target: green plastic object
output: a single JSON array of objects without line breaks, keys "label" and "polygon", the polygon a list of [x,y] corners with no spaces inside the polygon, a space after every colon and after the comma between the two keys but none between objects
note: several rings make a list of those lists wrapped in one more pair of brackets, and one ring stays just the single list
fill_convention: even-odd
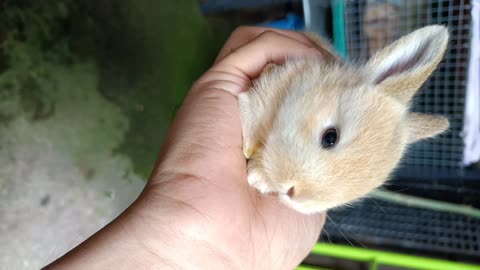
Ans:
[{"label": "green plastic object", "polygon": [[346,45],[345,31],[344,8],[344,0],[332,0],[332,4],[333,26],[333,34],[334,46],[336,50],[342,57],[347,58],[348,56]]},{"label": "green plastic object", "polygon": [[296,270],[330,270],[332,269],[321,268],[309,266],[301,265],[297,267]]},{"label": "green plastic object", "polygon": [[480,270],[480,265],[475,265],[462,263],[430,258],[396,253],[383,251],[374,250],[363,248],[358,248],[347,246],[324,243],[317,243],[313,249],[312,254],[356,261],[366,262],[370,264],[370,270],[376,270],[380,265],[401,267],[409,269],[426,270]]}]

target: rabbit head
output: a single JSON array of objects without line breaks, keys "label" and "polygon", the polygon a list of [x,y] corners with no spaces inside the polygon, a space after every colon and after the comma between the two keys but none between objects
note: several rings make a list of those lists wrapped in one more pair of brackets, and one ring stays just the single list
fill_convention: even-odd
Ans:
[{"label": "rabbit head", "polygon": [[442,117],[409,112],[409,104],[415,94],[440,62],[447,47],[448,39],[448,32],[444,26],[429,26],[415,31],[401,38],[377,53],[364,65],[355,66],[342,61],[338,58],[320,64],[316,59],[299,59],[290,61],[285,64],[296,71],[289,81],[287,93],[279,104],[276,116],[271,123],[271,128],[263,143],[260,160],[271,191],[278,192],[282,202],[303,213],[320,212],[355,200],[365,195],[385,182],[400,160],[408,144],[440,133],[448,129],[448,120]]}]

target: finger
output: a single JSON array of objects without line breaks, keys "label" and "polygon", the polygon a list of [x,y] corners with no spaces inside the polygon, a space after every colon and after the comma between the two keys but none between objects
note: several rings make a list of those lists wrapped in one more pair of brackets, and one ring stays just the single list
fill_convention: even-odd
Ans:
[{"label": "finger", "polygon": [[314,47],[315,45],[311,40],[301,33],[299,32],[287,30],[282,30],[263,27],[252,27],[249,26],[245,27],[239,27],[232,33],[215,60],[215,63],[219,62],[226,56],[235,50],[241,47],[254,39],[258,36],[267,31],[271,31],[291,38],[296,40],[299,42],[311,47]]},{"label": "finger", "polygon": [[304,44],[293,38],[271,31],[266,31],[259,35],[252,41],[239,48],[227,56],[211,69],[214,71],[219,70],[226,71],[236,76],[251,79],[256,78],[267,64],[272,63],[280,64],[287,58],[294,58],[302,56],[310,56],[321,57],[321,53],[316,48]]}]

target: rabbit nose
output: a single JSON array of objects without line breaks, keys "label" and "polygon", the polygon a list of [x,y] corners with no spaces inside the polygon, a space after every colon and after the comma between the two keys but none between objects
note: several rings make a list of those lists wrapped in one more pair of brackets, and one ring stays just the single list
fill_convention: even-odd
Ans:
[{"label": "rabbit nose", "polygon": [[294,193],[294,187],[293,186],[287,191],[287,195],[291,198],[293,197]]}]

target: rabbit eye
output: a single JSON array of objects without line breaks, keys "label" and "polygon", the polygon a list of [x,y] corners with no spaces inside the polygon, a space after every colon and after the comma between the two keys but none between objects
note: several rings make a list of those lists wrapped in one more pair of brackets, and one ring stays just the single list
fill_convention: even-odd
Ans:
[{"label": "rabbit eye", "polygon": [[329,149],[335,146],[339,138],[338,133],[336,128],[329,128],[323,133],[321,141],[321,146],[325,149]]}]

